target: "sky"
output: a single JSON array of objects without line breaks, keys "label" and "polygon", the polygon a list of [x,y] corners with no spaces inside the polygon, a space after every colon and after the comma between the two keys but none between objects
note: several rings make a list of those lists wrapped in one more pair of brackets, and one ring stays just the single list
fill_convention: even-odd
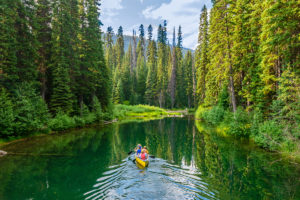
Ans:
[{"label": "sky", "polygon": [[172,33],[174,26],[176,29],[176,36],[177,34],[178,26],[181,25],[183,34],[183,46],[191,49],[195,49],[197,45],[198,35],[199,20],[202,7],[206,5],[209,11],[212,6],[211,0],[101,0],[101,7],[100,5],[101,14],[100,19],[103,24],[102,30],[105,32],[108,26],[112,26],[115,33],[117,33],[118,27],[122,25],[125,35],[131,35],[134,28],[138,35],[138,29],[141,23],[145,26],[145,32],[150,23],[154,29],[153,33],[156,39],[157,34],[157,28],[159,24],[163,24],[164,19],[168,21],[168,37],[171,44],[172,38]]}]

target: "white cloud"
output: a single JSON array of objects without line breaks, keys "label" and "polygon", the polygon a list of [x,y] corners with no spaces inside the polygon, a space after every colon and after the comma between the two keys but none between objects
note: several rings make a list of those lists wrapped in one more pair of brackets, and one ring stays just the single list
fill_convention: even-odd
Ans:
[{"label": "white cloud", "polygon": [[101,3],[100,10],[101,8],[101,15],[100,20],[106,24],[109,24],[113,23],[113,18],[118,14],[118,10],[119,10],[123,9],[122,2],[124,0],[102,0]]},{"label": "white cloud", "polygon": [[183,38],[183,46],[194,49],[197,44],[198,34],[199,19],[201,11],[201,9],[205,3],[208,5],[210,4],[210,0],[171,0],[171,3],[164,3],[159,7],[156,8],[152,6],[148,7],[143,11],[143,15],[148,19],[163,20],[167,20],[168,22],[169,38],[172,34],[172,31],[174,26],[178,27],[180,25],[182,26]]},{"label": "white cloud", "polygon": [[110,10],[117,9],[115,10],[121,9],[123,8],[121,4],[122,2],[122,0],[102,0],[101,3],[101,7],[103,10],[107,9],[105,10]]}]

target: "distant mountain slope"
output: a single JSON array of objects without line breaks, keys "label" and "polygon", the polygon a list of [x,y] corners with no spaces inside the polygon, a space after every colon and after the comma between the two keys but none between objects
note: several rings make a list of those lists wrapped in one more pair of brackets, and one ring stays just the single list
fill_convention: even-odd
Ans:
[{"label": "distant mountain slope", "polygon": [[[124,49],[126,52],[128,48],[130,43],[132,44],[132,42],[133,36],[124,35]],[[184,56],[187,52],[187,51],[191,50],[193,54],[194,52],[194,50],[183,47],[183,52]],[[116,42],[117,38],[117,37],[115,34],[113,37],[114,44]],[[137,36],[137,44],[139,40],[139,39]],[[147,43],[146,45],[148,45]]]}]

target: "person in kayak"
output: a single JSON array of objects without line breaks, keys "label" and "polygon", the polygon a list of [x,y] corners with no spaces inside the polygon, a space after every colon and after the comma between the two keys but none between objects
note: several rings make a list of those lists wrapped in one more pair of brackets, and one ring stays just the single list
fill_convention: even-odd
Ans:
[{"label": "person in kayak", "polygon": [[143,161],[146,161],[148,158],[148,154],[147,154],[145,149],[143,149],[141,154],[140,157]]},{"label": "person in kayak", "polygon": [[141,144],[138,144],[137,149],[136,147],[136,152],[137,156],[141,156],[140,155],[142,152],[142,148]]},{"label": "person in kayak", "polygon": [[146,146],[144,146],[143,149],[144,149],[146,154],[150,154],[149,153]]}]

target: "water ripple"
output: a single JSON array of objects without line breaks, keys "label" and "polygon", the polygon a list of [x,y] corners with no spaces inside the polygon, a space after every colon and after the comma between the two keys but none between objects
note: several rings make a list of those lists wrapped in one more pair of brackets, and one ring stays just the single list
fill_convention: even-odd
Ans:
[{"label": "water ripple", "polygon": [[186,166],[180,166],[169,163],[162,159],[155,158],[155,162],[150,162],[149,168],[141,170],[134,165],[131,160],[127,158],[121,164],[110,166],[96,181],[91,190],[84,193],[84,197],[86,200],[107,199],[216,199],[214,192],[210,191],[207,184],[202,180],[200,171],[192,167]]}]

